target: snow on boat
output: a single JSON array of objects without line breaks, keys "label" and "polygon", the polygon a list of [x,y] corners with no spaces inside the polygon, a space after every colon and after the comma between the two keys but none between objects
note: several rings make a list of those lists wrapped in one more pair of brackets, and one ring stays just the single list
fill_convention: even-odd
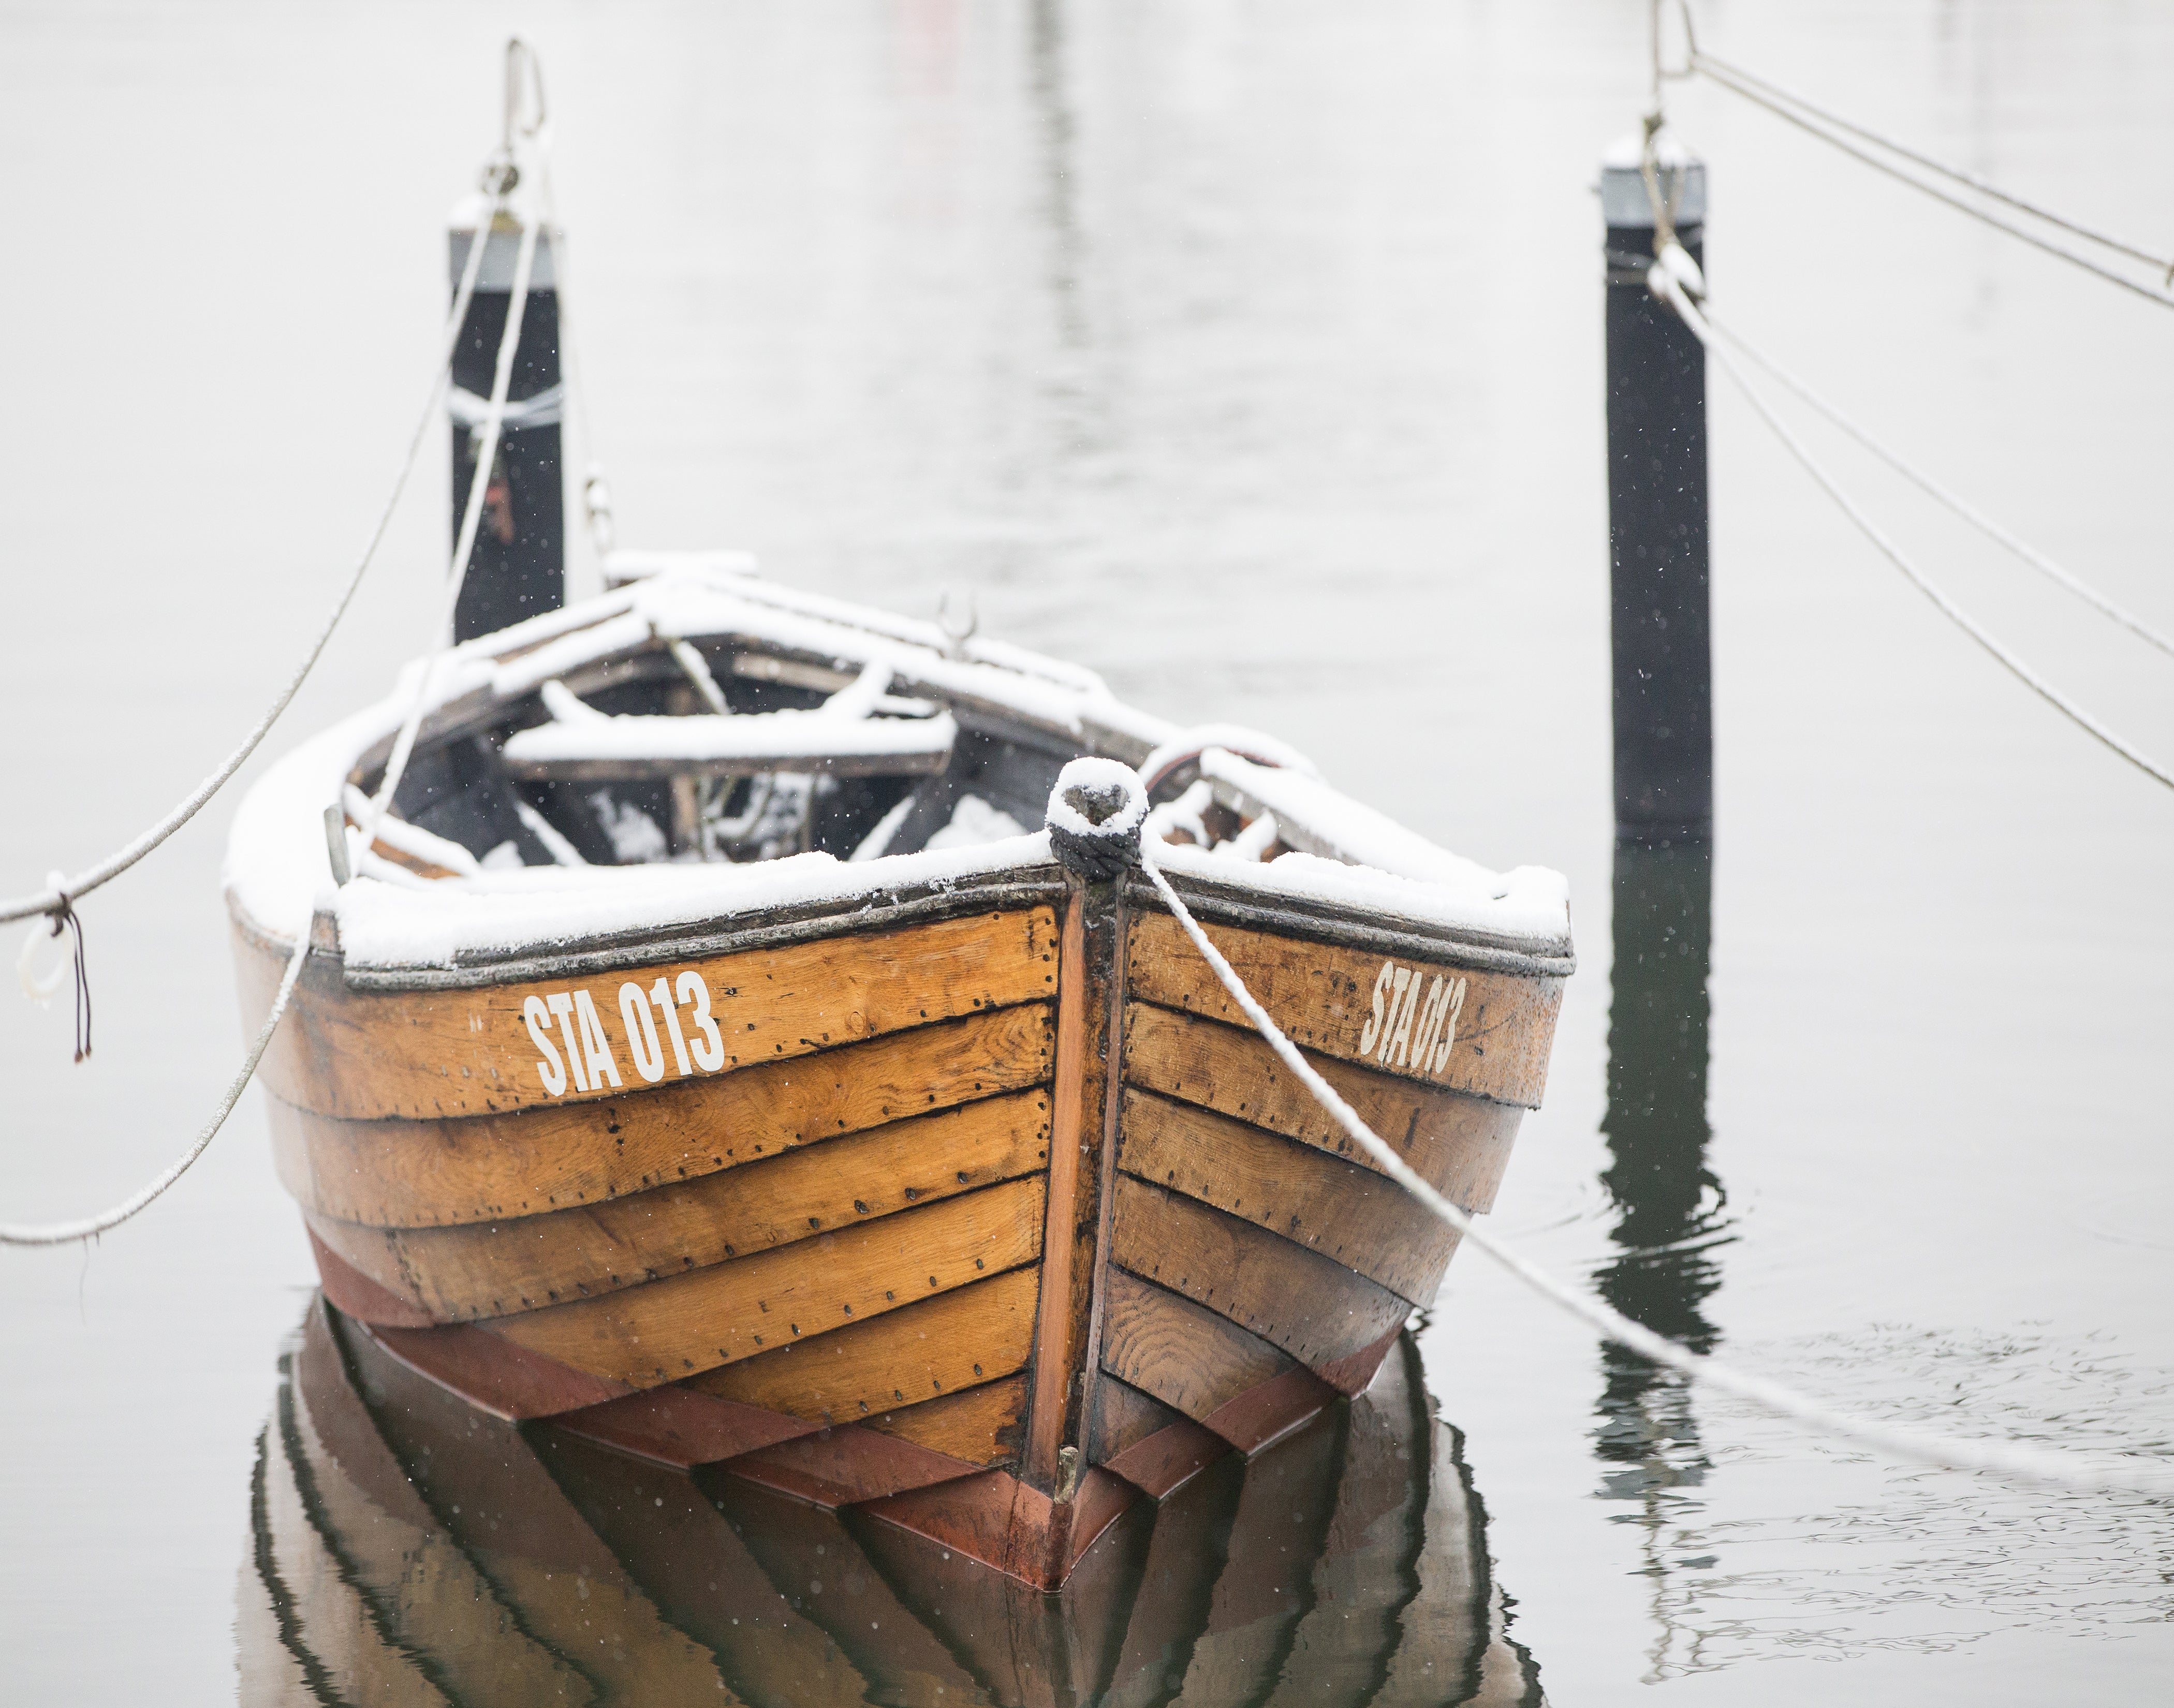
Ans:
[{"label": "snow on boat", "polygon": [[[1475,1212],[1490,1205],[1524,1110],[1539,1105],[1571,944],[1562,880],[1540,869],[1488,873],[1340,795],[1278,743],[1236,730],[1184,732],[1119,703],[1093,673],[694,560],[651,562],[603,596],[468,641],[270,770],[237,815],[226,873],[247,1024],[260,1022],[300,933],[311,942],[293,1006],[262,1065],[279,1172],[306,1218],[327,1300],[370,1347],[501,1419],[532,1419],[666,1466],[707,1467],[829,1509],[853,1508],[1051,1589],[1141,1494],[1161,1500],[1225,1453],[1255,1454],[1373,1380],[1410,1315],[1433,1298],[1457,1240],[1354,1149],[1250,1025],[1138,867],[1143,844],[1261,1003],[1366,1120],[1442,1192]],[[358,830],[417,694],[427,708],[412,759],[369,848]],[[328,860],[326,807],[344,803],[348,827]]]}]

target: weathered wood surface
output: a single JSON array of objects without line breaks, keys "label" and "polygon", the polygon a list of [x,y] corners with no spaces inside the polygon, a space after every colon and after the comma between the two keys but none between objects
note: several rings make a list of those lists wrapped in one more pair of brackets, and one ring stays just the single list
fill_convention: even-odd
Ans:
[{"label": "weathered wood surface", "polygon": [[1057,1492],[1059,1454],[1066,1446],[1079,1446],[1097,1373],[1091,1348],[1095,1292],[1107,1217],[1106,1192],[1113,1142],[1123,976],[1119,887],[1115,882],[1082,884],[1074,879],[1066,905],[1062,933],[1047,1229],[1036,1334],[1037,1355],[1023,1478],[1046,1494]]},{"label": "weathered wood surface", "polygon": [[1371,1170],[1249,1124],[1129,1089],[1125,1095],[1120,1165],[1126,1172],[1259,1224],[1280,1236],[1334,1260],[1422,1305],[1432,1299],[1461,1236],[1394,1182]]},{"label": "weathered wood surface", "polygon": [[[1461,970],[1452,964],[1421,964],[1234,927],[1207,923],[1203,928],[1261,1005],[1294,1041],[1322,1054],[1468,1093],[1533,1108],[1540,1104],[1564,980]],[[1172,916],[1144,911],[1131,925],[1130,993],[1138,1000],[1196,1013],[1250,1028],[1250,1023]]]},{"label": "weathered wood surface", "polygon": [[1188,1419],[1176,1416],[1171,1423],[1129,1445],[1106,1462],[1106,1468],[1159,1501],[1167,1497],[1203,1470],[1231,1451],[1230,1444],[1219,1434]]},{"label": "weathered wood surface", "polygon": [[[376,994],[348,989],[334,967],[312,960],[259,1070],[266,1085],[284,1100],[321,1114],[364,1119],[477,1115],[630,1095],[653,1084],[705,1078],[982,1010],[1049,997],[1055,992],[1055,913],[1041,905],[602,975]],[[236,936],[246,987],[259,987],[274,951]]]},{"label": "weathered wood surface", "polygon": [[600,1405],[554,1417],[553,1426],[678,1470],[727,1459],[812,1432],[818,1426],[803,1419],[707,1395],[674,1382],[632,1394]]},{"label": "weathered wood surface", "polygon": [[1099,1467],[1084,1471],[1073,1500],[1058,1502],[1007,1471],[997,1470],[870,1503],[862,1510],[868,1515],[971,1556],[1031,1586],[1051,1590],[1060,1586],[1073,1565],[1138,1498],[1133,1486]]},{"label": "weathered wood surface", "polygon": [[1022,1373],[871,1416],[865,1420],[867,1427],[981,1467],[1016,1465],[1020,1454],[1028,1394],[1028,1377]]},{"label": "weathered wood surface", "polygon": [[1049,1098],[1030,1089],[785,1152],[749,1166],[601,1203],[497,1223],[408,1230],[373,1229],[305,1212],[312,1235],[367,1277],[440,1322],[485,1319],[608,1293],[799,1241],[1035,1172],[1046,1165]]},{"label": "weathered wood surface", "polygon": [[722,1467],[728,1473],[831,1510],[953,1480],[980,1472],[980,1466],[923,1446],[902,1436],[883,1433],[855,1424],[818,1430],[730,1461]]},{"label": "weathered wood surface", "polygon": [[1293,1365],[1289,1355],[1214,1311],[1132,1274],[1112,1267],[1107,1277],[1101,1355],[1103,1370],[1195,1420],[1204,1420],[1221,1404]]},{"label": "weathered wood surface", "polygon": [[488,1332],[592,1373],[646,1388],[846,1325],[1031,1262],[1040,1255],[1045,1193],[1041,1178],[1030,1176],[769,1251],[664,1278],[622,1292],[497,1319]]},{"label": "weathered wood surface", "polygon": [[[1272,1130],[1371,1170],[1375,1166],[1256,1032],[1137,1003],[1127,1006],[1125,1072],[1129,1084]],[[1475,1213],[1491,1206],[1524,1111],[1517,1106],[1422,1087],[1408,1079],[1351,1066],[1307,1051],[1308,1060],[1377,1134],[1440,1192]]]},{"label": "weathered wood surface", "polygon": [[629,1385],[584,1372],[514,1344],[483,1329],[464,1325],[414,1329],[376,1327],[355,1319],[350,1326],[396,1359],[484,1412],[509,1420],[544,1418],[599,1404],[632,1392]]},{"label": "weathered wood surface", "polygon": [[499,1115],[432,1120],[352,1121],[315,1114],[273,1097],[267,1101],[282,1183],[306,1209],[349,1222],[399,1229],[487,1222],[597,1203],[770,1159],[787,1150],[1048,1081],[1053,1057],[1053,1005],[1037,1003],[986,1011],[806,1057],[754,1066],[721,1078],[662,1085],[637,1095]]},{"label": "weathered wood surface", "polygon": [[1336,1392],[1301,1365],[1295,1366],[1227,1401],[1209,1414],[1203,1425],[1249,1457],[1264,1450],[1307,1424],[1333,1403]]},{"label": "weathered wood surface", "polygon": [[1024,1368],[1031,1353],[1039,1271],[1030,1264],[807,1339],[803,1338],[688,1379],[687,1385],[704,1392],[825,1424],[867,1421],[877,1415],[1012,1375]]},{"label": "weathered wood surface", "polygon": [[1181,1419],[1182,1415],[1144,1391],[1106,1374],[1106,1379],[1097,1383],[1090,1411],[1091,1419],[1086,1441],[1087,1456],[1091,1462],[1105,1462],[1145,1437]]},{"label": "weathered wood surface", "polygon": [[1317,1370],[1370,1347],[1403,1322],[1414,1309],[1409,1301],[1326,1257],[1191,1199],[1125,1176],[1118,1180],[1111,1249],[1112,1262],[1209,1308]]}]

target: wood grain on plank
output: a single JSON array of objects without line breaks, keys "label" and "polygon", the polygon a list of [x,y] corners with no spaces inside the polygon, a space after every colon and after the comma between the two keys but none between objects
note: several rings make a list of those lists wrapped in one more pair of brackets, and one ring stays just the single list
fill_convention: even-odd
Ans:
[{"label": "wood grain on plank", "polygon": [[[1526,1107],[1539,1106],[1565,981],[1478,971],[1406,960],[1230,926],[1205,924],[1203,928],[1261,1005],[1295,1042],[1331,1057]],[[1150,911],[1137,917],[1132,927],[1129,972],[1134,997],[1250,1027],[1251,1024],[1172,916]],[[1446,998],[1461,983],[1464,994],[1452,1003]],[[1445,1000],[1430,1008],[1438,985]],[[1422,1038],[1437,1046],[1421,1052]]]},{"label": "wood grain on plank", "polygon": [[798,1340],[687,1379],[687,1386],[700,1392],[825,1424],[865,1421],[889,1411],[1011,1375],[1024,1368],[1032,1352],[1038,1269],[1030,1265],[927,1298],[817,1337]]},{"label": "wood grain on plank", "polygon": [[[366,993],[348,988],[336,965],[313,956],[259,1072],[277,1096],[319,1113],[354,1118],[438,1118],[639,1095],[646,1084],[635,1063],[644,1053],[660,1063],[661,1084],[712,1077],[990,1008],[1050,997],[1055,992],[1055,914],[1041,905],[603,974],[522,981],[471,988]],[[274,953],[236,935],[238,956],[266,962]],[[533,1035],[526,1004],[544,1004]],[[649,994],[661,981],[671,1003],[653,1002]],[[244,983],[262,985],[262,966]]]},{"label": "wood grain on plank", "polygon": [[1098,1382],[1090,1411],[1090,1421],[1086,1440],[1086,1454],[1092,1462],[1106,1462],[1147,1436],[1179,1420],[1182,1415],[1146,1392],[1114,1377]]},{"label": "wood grain on plank", "polygon": [[982,1467],[1017,1463],[1028,1394],[1028,1377],[1022,1373],[871,1416],[865,1420],[868,1427]]},{"label": "wood grain on plank", "polygon": [[[1127,1009],[1126,1077],[1131,1084],[1270,1129],[1370,1169],[1375,1166],[1255,1031],[1133,1003]],[[1412,1081],[1344,1064],[1307,1051],[1307,1059],[1371,1128],[1438,1190],[1468,1210],[1484,1212],[1493,1202],[1524,1111],[1517,1106],[1420,1086]]]},{"label": "wood grain on plank", "polygon": [[1204,1420],[1223,1403],[1293,1366],[1289,1355],[1217,1313],[1139,1277],[1113,1268],[1107,1273],[1101,1359],[1105,1370],[1197,1421]]},{"label": "wood grain on plank", "polygon": [[1259,1128],[1199,1108],[1129,1089],[1126,1094],[1120,1165],[1126,1172],[1259,1224],[1279,1236],[1321,1253],[1422,1305],[1433,1298],[1461,1236],[1393,1181],[1376,1172]]},{"label": "wood grain on plank", "polygon": [[1030,1176],[721,1265],[669,1277],[618,1294],[544,1308],[495,1321],[489,1332],[593,1374],[645,1388],[835,1329],[1031,1262],[1039,1256],[1045,1195],[1041,1177]]},{"label": "wood grain on plank", "polygon": [[755,1066],[721,1078],[668,1084],[638,1095],[500,1115],[430,1120],[351,1121],[315,1114],[275,1098],[267,1100],[282,1182],[306,1208],[343,1220],[381,1227],[423,1227],[487,1222],[597,1203],[767,1160],[786,1150],[1048,1081],[1053,1055],[1053,1005],[1037,1002],[930,1024],[815,1056]]},{"label": "wood grain on plank", "polygon": [[1029,1089],[771,1156],[756,1165],[662,1186],[612,1201],[506,1221],[430,1229],[385,1230],[305,1213],[313,1235],[374,1281],[442,1322],[482,1320],[615,1291],[798,1241],[1034,1172],[1046,1165],[1047,1095]]},{"label": "wood grain on plank", "polygon": [[1413,1314],[1411,1302],[1337,1262],[1232,1216],[1126,1175],[1117,1182],[1111,1261],[1219,1313],[1317,1370],[1371,1346]]}]

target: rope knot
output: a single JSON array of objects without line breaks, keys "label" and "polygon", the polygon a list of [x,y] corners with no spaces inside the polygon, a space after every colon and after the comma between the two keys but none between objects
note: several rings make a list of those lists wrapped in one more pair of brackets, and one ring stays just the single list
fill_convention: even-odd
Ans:
[{"label": "rope knot", "polygon": [[1046,819],[1057,858],[1068,872],[1087,881],[1115,879],[1141,863],[1140,831],[1148,808],[1147,793],[1137,772],[1117,760],[1084,756],[1068,762],[1059,773],[1047,805]]},{"label": "rope knot", "polygon": [[[50,929],[42,934],[46,942],[58,938],[65,932],[73,932],[72,963],[75,1031],[74,1062],[80,1063],[92,1053],[92,1013],[84,952],[83,924],[58,872],[49,874],[48,884],[55,900],[41,910],[44,918],[51,922]],[[26,935],[17,967],[25,995],[43,1007],[50,1003],[64,975],[59,964],[42,974],[34,965],[34,954],[41,934],[35,922]]]}]

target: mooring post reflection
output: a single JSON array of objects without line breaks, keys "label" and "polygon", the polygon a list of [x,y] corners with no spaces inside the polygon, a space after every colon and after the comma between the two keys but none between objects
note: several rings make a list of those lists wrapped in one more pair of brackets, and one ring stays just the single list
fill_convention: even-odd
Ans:
[{"label": "mooring post reflection", "polygon": [[284,1375],[251,1483],[251,1550],[241,1586],[241,1698],[246,1704],[467,1702],[1008,1705],[1322,1703],[1539,1703],[1538,1667],[1506,1632],[1506,1598],[1491,1581],[1482,1509],[1461,1457],[1461,1439],[1435,1415],[1414,1345],[1402,1340],[1367,1392],[1251,1461],[1230,1455],[1157,1504],[1140,1501],[1090,1553],[1062,1594],[1046,1594],[865,1514],[827,1511],[708,1467],[689,1475],[544,1425],[505,1424],[467,1405],[315,1302]]},{"label": "mooring post reflection", "polygon": [[[1612,1160],[1602,1177],[1618,1217],[1612,1234],[1620,1254],[1595,1276],[1602,1297],[1628,1316],[1703,1354],[1717,1337],[1701,1306],[1721,1284],[1714,1249],[1728,1238],[1723,1189],[1708,1165],[1707,1077],[1712,848],[1710,840],[1647,846],[1627,841],[1618,845],[1614,868],[1614,962],[1605,1124]],[[1686,1516],[1684,1489],[1701,1484],[1707,1468],[1689,1382],[1623,1348],[1603,1343],[1597,1442],[1606,1498],[1638,1504],[1634,1521],[1644,1526],[1665,1651],[1669,1639],[1665,1532]]]}]

